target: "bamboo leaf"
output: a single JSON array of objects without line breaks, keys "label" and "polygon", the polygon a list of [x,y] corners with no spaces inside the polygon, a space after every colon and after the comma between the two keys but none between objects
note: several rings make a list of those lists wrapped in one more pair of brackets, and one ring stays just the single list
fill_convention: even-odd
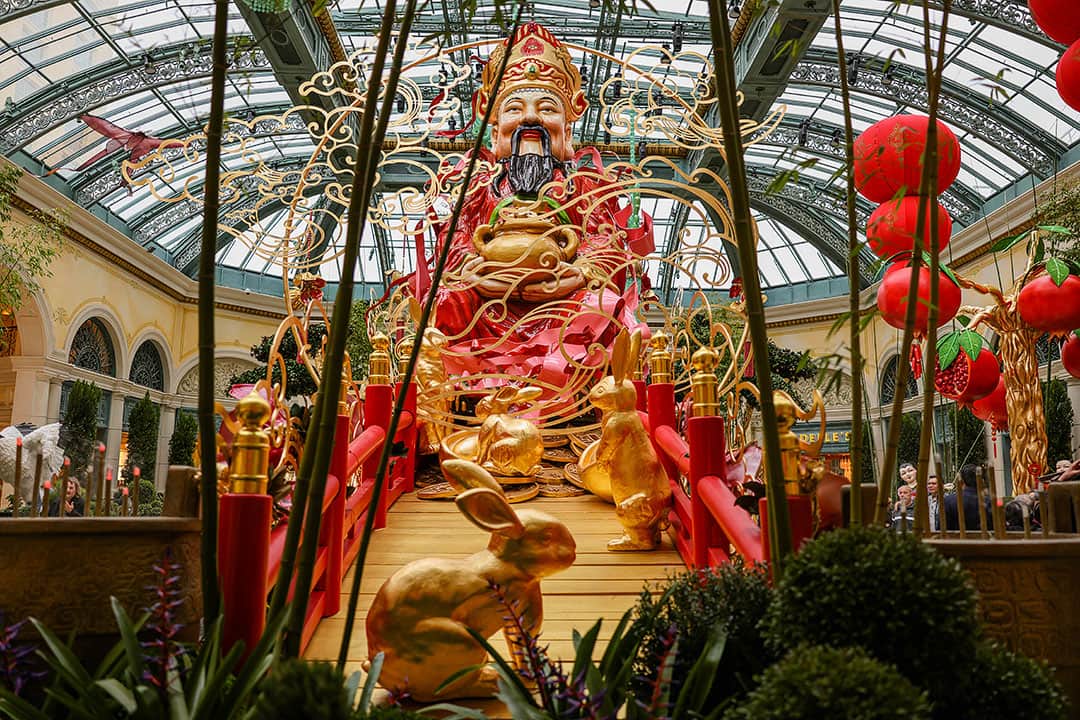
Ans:
[{"label": "bamboo leaf", "polygon": [[1068,235],[1072,235],[1073,231],[1066,227],[1059,225],[1039,225],[1037,229],[1057,234]]},{"label": "bamboo leaf", "polygon": [[1047,273],[1055,284],[1060,287],[1064,282],[1066,278],[1070,275],[1070,268],[1066,263],[1056,258],[1050,258],[1046,260],[1045,267]]},{"label": "bamboo leaf", "polygon": [[1029,247],[1029,252],[1032,256],[1032,262],[1036,264],[1043,262],[1045,255],[1045,244],[1041,237],[1036,236],[1034,239],[1034,248]]},{"label": "bamboo leaf", "polygon": [[1026,237],[1029,232],[1025,231],[1013,236],[1006,237],[1000,239],[991,245],[991,251],[997,253],[1004,252],[1012,248]]}]

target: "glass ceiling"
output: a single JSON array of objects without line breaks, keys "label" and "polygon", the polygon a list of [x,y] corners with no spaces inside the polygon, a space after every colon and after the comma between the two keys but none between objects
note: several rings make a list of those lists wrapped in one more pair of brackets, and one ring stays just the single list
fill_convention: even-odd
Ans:
[{"label": "glass ceiling", "polygon": [[[158,138],[185,137],[198,132],[207,119],[213,3],[208,0],[20,0],[0,5],[0,151],[39,175],[54,173],[47,181],[151,251],[191,274],[199,235],[199,207],[193,203],[162,204],[143,187],[133,191],[121,181],[117,170],[131,149],[113,150],[83,167],[104,148],[106,139],[76,118],[87,112],[120,128]],[[1076,159],[1080,120],[1058,97],[1052,74],[1062,49],[1035,29],[1022,2],[1002,0],[983,15],[961,8],[950,15],[942,117],[960,140],[964,155],[960,179],[942,199],[960,227],[978,221],[1002,192],[1053,174],[1062,164]],[[801,46],[803,52],[773,108],[783,107],[787,115],[773,136],[747,149],[746,158],[759,225],[761,274],[767,288],[838,277],[845,235],[839,129],[842,123],[831,17]],[[923,112],[922,9],[889,0],[842,0],[841,17],[852,82],[852,110],[856,133],[885,117],[904,112]],[[566,42],[624,57],[643,45],[671,44],[675,21],[683,23],[683,50],[709,55],[707,3],[702,0],[655,0],[633,17],[583,0],[532,3],[532,15]],[[293,104],[294,88],[284,87],[235,4],[229,20],[231,58],[225,112],[244,119],[279,113]],[[443,34],[454,44],[497,37],[490,0],[481,0],[470,23],[452,3],[427,3],[417,23],[417,35]],[[282,283],[275,267],[248,251],[248,245],[224,236],[217,256],[221,283],[280,295]],[[384,281],[385,265],[407,273],[413,264],[405,237],[369,229],[359,256],[358,279],[375,289]],[[284,172],[302,167],[313,149],[299,122],[284,131],[255,127],[254,146]],[[381,10],[368,0],[340,0],[329,7],[346,54],[370,42]],[[678,234],[671,202],[650,198],[644,206],[655,218],[657,247],[663,250]],[[597,112],[580,120],[575,132],[579,146],[605,141]],[[201,163],[180,163],[173,187],[202,182]],[[602,63],[587,62],[589,91],[594,98],[605,78]],[[785,169],[794,179],[775,193],[765,189]],[[331,283],[341,274],[337,260],[325,262],[321,270]],[[223,166],[234,171],[245,165],[242,156],[225,156]],[[673,67],[697,74],[692,62],[679,58]],[[691,242],[705,231],[690,219]],[[873,207],[860,201],[862,219]],[[941,16],[933,11],[934,37]],[[341,239],[335,233],[327,257]]]}]

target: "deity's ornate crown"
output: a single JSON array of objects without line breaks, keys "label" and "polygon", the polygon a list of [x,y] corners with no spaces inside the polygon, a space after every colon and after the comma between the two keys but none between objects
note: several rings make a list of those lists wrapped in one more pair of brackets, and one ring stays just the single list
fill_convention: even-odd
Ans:
[{"label": "deity's ornate crown", "polygon": [[496,47],[492,52],[483,73],[483,80],[478,99],[478,114],[484,113],[490,101],[497,105],[512,91],[528,87],[548,89],[558,94],[563,101],[568,121],[573,122],[583,114],[588,104],[581,89],[581,77],[566,48],[544,27],[532,21],[518,28],[497,97],[490,96],[506,50],[506,42]]}]

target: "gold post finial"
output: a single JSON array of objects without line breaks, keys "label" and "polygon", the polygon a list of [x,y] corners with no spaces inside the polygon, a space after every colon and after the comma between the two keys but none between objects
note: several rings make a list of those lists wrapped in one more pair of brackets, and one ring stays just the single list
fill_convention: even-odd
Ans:
[{"label": "gold post finial", "polygon": [[697,417],[718,415],[720,408],[719,404],[717,379],[715,372],[719,364],[719,354],[713,347],[703,346],[694,353],[691,359],[693,374],[691,381],[693,404],[693,414]]},{"label": "gold post finial", "polygon": [[672,364],[673,360],[669,345],[669,337],[664,331],[657,331],[649,341],[650,352],[649,356],[650,374],[650,382],[655,383],[669,383],[672,379]]},{"label": "gold post finial", "polygon": [[369,369],[368,384],[390,384],[391,358],[389,351],[390,343],[389,339],[384,333],[378,332],[371,339],[371,343],[374,348],[369,357]]},{"label": "gold post finial", "polygon": [[404,376],[407,368],[408,362],[414,346],[415,341],[415,337],[411,335],[406,335],[398,344],[396,349],[398,361],[398,372],[399,376]]},{"label": "gold post finial", "polygon": [[270,405],[258,392],[253,391],[237,403],[236,414],[241,426],[233,441],[230,481],[231,493],[262,494],[267,493],[270,444],[269,433],[262,428],[272,413]]},{"label": "gold post finial", "polygon": [[782,461],[785,489],[787,496],[801,495],[801,489],[799,479],[799,470],[800,448],[798,437],[792,430],[797,418],[798,409],[791,397],[782,391],[774,391],[774,402]]}]

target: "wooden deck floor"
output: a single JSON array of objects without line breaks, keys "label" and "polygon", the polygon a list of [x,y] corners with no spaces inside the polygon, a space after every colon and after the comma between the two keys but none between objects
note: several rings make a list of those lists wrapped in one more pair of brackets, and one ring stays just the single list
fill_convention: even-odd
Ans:
[{"label": "wooden deck floor", "polygon": [[[622,531],[610,505],[593,496],[564,499],[536,499],[519,506],[551,513],[565,522],[577,541],[577,563],[566,571],[543,581],[545,618],[542,635],[554,658],[573,658],[572,630],[584,631],[599,618],[606,618],[600,639],[607,640],[616,620],[635,603],[645,583],[654,583],[686,568],[666,537],[662,549],[649,553],[614,554],[606,551],[606,543]],[[376,590],[392,573],[409,561],[423,557],[461,557],[485,548],[488,536],[465,519],[451,502],[418,500],[412,495],[405,495],[391,509],[387,528],[375,533],[362,580],[357,616],[350,644],[346,674],[358,669],[367,654],[364,618]],[[340,614],[322,620],[304,656],[312,660],[336,660],[344,628],[348,589],[352,586],[353,569],[348,570]],[[500,637],[492,640],[498,649],[504,647]]]}]

